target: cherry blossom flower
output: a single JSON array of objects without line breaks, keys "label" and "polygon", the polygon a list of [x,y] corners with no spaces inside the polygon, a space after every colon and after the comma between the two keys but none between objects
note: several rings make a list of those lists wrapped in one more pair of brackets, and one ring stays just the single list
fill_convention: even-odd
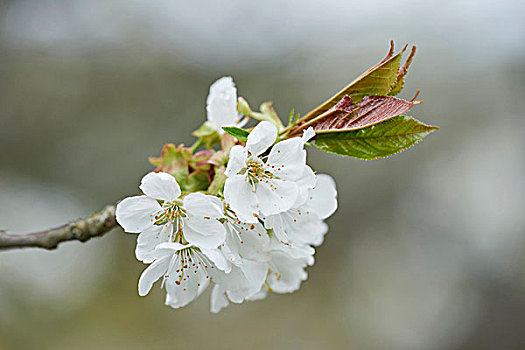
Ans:
[{"label": "cherry blossom flower", "polygon": [[[257,300],[265,298],[268,291],[279,293],[290,293],[299,289],[301,282],[307,278],[306,267],[314,263],[313,255],[315,250],[308,246],[304,246],[287,249],[290,246],[284,246],[279,242],[275,244],[267,252],[268,260],[263,262],[261,261],[257,262],[248,260],[243,260],[243,262],[239,267],[235,267],[230,274],[225,274],[219,271],[214,277],[214,282],[218,283],[213,288],[211,295],[211,311],[215,313],[219,312],[224,307],[228,306],[230,301],[236,303],[241,303],[246,300]],[[295,257],[289,254],[291,250],[295,250],[296,256]]]},{"label": "cherry blossom flower", "polygon": [[244,223],[237,216],[228,206],[225,211],[225,219],[224,223],[227,232],[225,241],[219,248],[230,264],[229,269],[222,269],[225,271],[214,276],[215,285],[211,295],[211,311],[216,313],[228,305],[230,300],[235,303],[240,303],[257,293],[261,288],[266,279],[268,268],[267,262],[270,258],[269,251],[270,240],[267,231],[261,223]]},{"label": "cherry blossom flower", "polygon": [[139,280],[139,295],[144,296],[148,294],[153,284],[162,277],[162,285],[166,290],[166,304],[174,308],[182,307],[188,304],[201,294],[208,286],[215,267],[208,257],[204,254],[196,247],[192,245],[185,245],[178,243],[165,242],[156,246],[153,253],[154,261],[142,274]]},{"label": "cherry blossom flower", "polygon": [[327,218],[333,214],[337,208],[337,193],[334,180],[328,175],[321,174],[316,176],[315,186],[307,191],[307,197],[304,202],[284,212],[272,215],[265,218],[265,227],[273,230],[276,236],[283,242],[287,242],[291,244],[304,244],[317,246],[321,244],[328,227],[323,220]]},{"label": "cherry blossom flower", "polygon": [[147,263],[153,261],[153,253],[157,245],[164,242],[187,242],[203,249],[212,250],[218,247],[225,240],[226,230],[219,220],[223,215],[222,208],[215,200],[213,196],[208,196],[201,193],[191,193],[181,199],[181,188],[172,175],[165,173],[156,173],[152,172],[143,177],[140,187],[145,195],[126,198],[117,205],[116,214],[117,220],[126,232],[135,233],[140,233],[137,242],[136,255],[138,259]]},{"label": "cherry blossom flower", "polygon": [[281,250],[274,250],[272,253],[272,257],[269,263],[270,267],[267,279],[268,287],[272,292],[279,293],[290,293],[299,289],[301,282],[307,279],[307,273],[305,270],[306,266],[313,264],[313,255],[308,257],[293,258]]},{"label": "cherry blossom flower", "polygon": [[277,138],[277,128],[271,122],[263,121],[258,124],[249,135],[245,147],[237,145],[231,149],[225,174],[228,178],[225,183],[224,192],[225,200],[241,220],[248,223],[258,222],[259,212],[267,216],[289,210],[300,196],[305,194],[307,189],[313,187],[315,178],[311,168],[306,165],[306,152],[303,145],[314,135],[313,129],[308,129],[303,137],[298,137],[279,142],[272,147],[267,157],[260,156],[270,148]]},{"label": "cherry blossom flower", "polygon": [[229,207],[225,212],[225,219],[224,223],[226,230],[226,237],[225,241],[220,248],[231,263],[235,265],[239,265],[243,258],[255,261],[264,261],[268,260],[266,252],[269,245],[269,237],[265,228],[260,222],[252,223],[243,223]]},{"label": "cherry blossom flower", "polygon": [[[251,284],[252,289],[241,289],[233,293],[220,284],[214,286],[211,296],[211,312],[217,312],[229,305],[229,301],[240,302],[247,300],[257,300],[265,298],[268,292],[283,293],[290,293],[296,291],[307,277],[306,267],[313,265],[315,250],[309,245],[318,245],[322,243],[324,235],[327,231],[327,226],[323,220],[330,216],[336,210],[337,206],[335,183],[330,176],[324,174],[316,176],[315,186],[307,191],[307,198],[296,208],[292,208],[287,211],[264,218],[266,227],[272,229],[271,237],[265,246],[264,252],[260,256],[264,257],[259,261],[260,271],[267,270],[264,283],[255,283]],[[259,291],[254,289],[259,286]]]},{"label": "cherry blossom flower", "polygon": [[241,303],[245,300],[249,299],[260,291],[266,279],[268,271],[268,263],[264,262],[252,261],[247,259],[243,259],[242,264],[232,266],[231,272],[227,274],[223,272],[219,271],[213,276],[213,281],[216,283],[212,291],[211,298],[211,311],[215,313],[228,305],[230,300],[235,303]]},{"label": "cherry blossom flower", "polygon": [[242,127],[246,122],[246,120],[241,120],[241,117],[237,111],[237,91],[234,83],[232,77],[223,77],[214,82],[210,87],[209,94],[207,98],[207,117],[210,124],[215,127],[220,134],[224,133],[223,127],[229,127],[233,126]]}]

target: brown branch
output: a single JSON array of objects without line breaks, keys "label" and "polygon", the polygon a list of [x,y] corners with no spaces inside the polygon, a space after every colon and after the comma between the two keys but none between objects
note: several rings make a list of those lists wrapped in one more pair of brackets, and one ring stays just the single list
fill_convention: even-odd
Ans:
[{"label": "brown branch", "polygon": [[0,230],[0,250],[31,247],[38,247],[46,249],[55,249],[62,242],[75,240],[84,242],[92,238],[101,236],[117,226],[115,215],[115,205],[109,205],[102,210],[91,215],[89,217],[77,219],[59,227],[39,232],[20,235],[14,234],[9,234]]}]

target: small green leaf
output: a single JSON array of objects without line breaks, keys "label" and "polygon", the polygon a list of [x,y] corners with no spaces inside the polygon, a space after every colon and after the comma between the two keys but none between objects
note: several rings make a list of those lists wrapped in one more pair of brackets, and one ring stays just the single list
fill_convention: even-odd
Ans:
[{"label": "small green leaf", "polygon": [[242,142],[246,142],[249,132],[243,129],[236,127],[223,127],[223,131],[224,130],[229,134],[236,138],[240,141]]},{"label": "small green leaf", "polygon": [[362,129],[342,132],[335,132],[319,134],[315,136],[315,146],[324,151],[357,158],[367,160],[382,158],[398,153],[409,148],[421,140],[439,127],[427,125],[413,118],[405,116],[398,116],[374,125]]}]

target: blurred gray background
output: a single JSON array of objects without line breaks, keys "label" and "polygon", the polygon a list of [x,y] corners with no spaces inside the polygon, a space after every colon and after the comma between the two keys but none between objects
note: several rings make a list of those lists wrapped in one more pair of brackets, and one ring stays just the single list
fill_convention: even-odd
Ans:
[{"label": "blurred gray background", "polygon": [[411,115],[442,128],[411,150],[385,160],[367,162],[310,151],[309,162],[316,170],[335,176],[339,191],[339,209],[329,221],[331,229],[301,290],[291,295],[274,295],[263,301],[234,305],[217,315],[210,314],[208,294],[184,309],[174,310],[163,305],[163,292],[157,287],[147,298],[139,298],[136,287],[143,265],[134,259],[135,236],[118,230],[87,243],[67,243],[50,252],[35,249],[0,252],[0,349],[525,349],[525,60],[525,2],[517,0],[505,1],[346,1],[342,0],[202,1],[79,0],[3,1],[0,7],[0,228],[22,233],[58,225],[138,192],[140,177],[151,169],[146,157],[158,154],[164,142],[192,144],[190,133],[205,120],[205,100],[210,82],[223,75],[233,75],[239,92],[254,106],[271,99],[284,119],[292,108],[304,114],[383,58],[393,38],[399,47],[408,42],[419,47],[402,97],[411,98],[419,88],[424,104],[413,109]]}]

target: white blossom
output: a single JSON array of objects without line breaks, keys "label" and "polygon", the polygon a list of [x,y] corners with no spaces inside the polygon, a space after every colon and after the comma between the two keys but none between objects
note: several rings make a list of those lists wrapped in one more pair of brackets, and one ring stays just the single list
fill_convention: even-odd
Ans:
[{"label": "white blossom", "polygon": [[312,265],[308,262],[313,260],[308,257],[294,258],[279,250],[272,251],[272,258],[270,262],[270,268],[267,279],[268,286],[272,292],[279,293],[290,293],[299,289],[301,282],[307,279],[307,273],[305,269],[307,265]]},{"label": "white blossom", "polygon": [[183,245],[179,243],[166,243],[158,244],[153,253],[155,260],[142,274],[139,280],[139,295],[144,296],[149,293],[153,284],[162,277],[162,285],[166,290],[166,304],[174,308],[178,308],[186,305],[192,301],[202,293],[208,286],[215,267],[205,254],[202,253],[197,247],[190,245]]},{"label": "white blossom", "polygon": [[152,173],[147,174],[142,180],[140,187],[145,195],[126,198],[117,205],[116,214],[117,220],[126,232],[140,233],[137,242],[136,255],[138,259],[148,263],[153,261],[152,254],[158,244],[165,242],[181,242],[185,241],[201,248],[211,250],[216,248],[225,241],[226,230],[219,220],[223,215],[222,209],[212,196],[208,196],[201,193],[190,193],[181,200],[181,189],[173,176],[166,173]]},{"label": "white blossom", "polygon": [[265,220],[265,227],[273,230],[277,237],[284,242],[304,244],[317,246],[321,244],[329,227],[322,221],[334,213],[337,208],[337,193],[334,180],[328,175],[321,174],[316,176],[315,186],[307,191],[307,198],[300,204],[284,212],[268,216]]},{"label": "white blossom", "polygon": [[270,148],[277,138],[277,128],[271,122],[263,121],[257,125],[249,135],[245,147],[238,145],[231,149],[225,174],[228,178],[225,183],[224,192],[225,200],[241,220],[250,223],[257,222],[260,213],[264,216],[276,214],[290,209],[298,198],[305,196],[308,188],[312,188],[315,180],[315,176],[311,168],[306,165],[306,152],[303,145],[315,134],[310,128],[303,137],[297,137],[279,142],[272,147],[267,157],[260,156]]},{"label": "white blossom", "polygon": [[267,231],[261,223],[245,223],[241,221],[231,209],[227,208],[224,223],[227,232],[225,241],[220,248],[230,265],[230,272],[224,269],[224,273],[217,274],[214,278],[215,285],[211,295],[211,312],[217,312],[229,304],[229,300],[235,303],[240,303],[249,298],[258,292],[265,281],[268,269],[269,251],[270,240]]},{"label": "white blossom", "polygon": [[229,301],[236,303],[241,303],[245,300],[249,300],[253,296],[259,292],[265,282],[268,271],[268,263],[253,261],[246,259],[239,266],[233,266],[229,274],[219,271],[214,275],[213,280],[216,283],[211,294],[211,312],[219,312],[224,307],[229,305]]},{"label": "white blossom", "polygon": [[232,127],[230,126],[242,127],[246,121],[241,119],[241,117],[237,111],[237,91],[234,83],[232,77],[223,77],[214,82],[210,87],[209,94],[207,98],[207,104],[206,108],[207,112],[207,118],[210,124],[215,127],[220,134],[224,133],[223,127]]}]

